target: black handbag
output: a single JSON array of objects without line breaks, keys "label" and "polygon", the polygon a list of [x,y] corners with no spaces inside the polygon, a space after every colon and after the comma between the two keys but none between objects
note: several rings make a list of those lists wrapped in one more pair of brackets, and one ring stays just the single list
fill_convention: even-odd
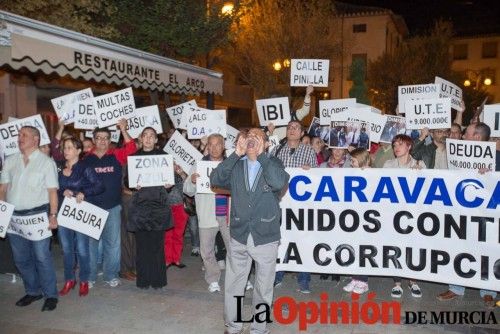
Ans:
[{"label": "black handbag", "polygon": [[196,206],[194,197],[190,197],[185,195],[183,197],[183,203],[185,212],[190,216],[195,216],[196,214]]}]

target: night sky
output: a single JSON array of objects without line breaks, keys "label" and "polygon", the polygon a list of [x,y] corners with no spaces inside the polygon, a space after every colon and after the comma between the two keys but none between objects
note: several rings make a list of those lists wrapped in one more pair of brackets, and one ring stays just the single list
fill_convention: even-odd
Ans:
[{"label": "night sky", "polygon": [[426,31],[430,27],[432,27],[434,21],[440,18],[451,19],[453,23],[454,29],[457,35],[463,36],[483,34],[500,34],[500,0],[483,0],[481,1],[469,0],[365,0],[346,0],[342,2],[362,5],[380,7],[391,9],[395,13],[403,16],[412,35]]}]

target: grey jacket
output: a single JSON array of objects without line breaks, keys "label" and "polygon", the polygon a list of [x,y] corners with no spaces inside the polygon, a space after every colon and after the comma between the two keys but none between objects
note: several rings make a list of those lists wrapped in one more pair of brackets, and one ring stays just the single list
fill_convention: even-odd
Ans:
[{"label": "grey jacket", "polygon": [[280,229],[281,213],[279,205],[281,191],[288,185],[289,175],[284,169],[282,162],[275,157],[269,157],[264,154],[260,154],[257,159],[261,165],[252,188],[249,188],[247,160],[241,158],[234,152],[213,171],[210,177],[212,185],[229,190],[231,194],[230,233],[231,237],[242,244],[246,244],[250,232],[256,246],[265,244],[280,240]]}]

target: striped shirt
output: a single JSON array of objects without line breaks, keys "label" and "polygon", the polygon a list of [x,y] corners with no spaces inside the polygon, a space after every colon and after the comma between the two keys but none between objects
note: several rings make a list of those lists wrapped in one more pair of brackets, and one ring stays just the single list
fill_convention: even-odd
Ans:
[{"label": "striped shirt", "polygon": [[308,165],[313,168],[319,167],[318,166],[316,154],[314,150],[311,146],[300,143],[298,147],[294,149],[289,147],[286,142],[282,148],[276,156],[277,151],[281,146],[279,145],[273,149],[271,155],[275,156],[280,159],[283,163],[285,167],[295,168],[299,168],[305,165]]}]

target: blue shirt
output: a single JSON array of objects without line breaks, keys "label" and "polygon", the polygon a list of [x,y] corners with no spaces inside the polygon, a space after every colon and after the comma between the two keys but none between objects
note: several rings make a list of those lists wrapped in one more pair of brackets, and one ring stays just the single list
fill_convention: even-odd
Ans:
[{"label": "blue shirt", "polygon": [[248,179],[250,188],[252,188],[252,187],[261,165],[259,161],[255,160],[256,161],[252,161],[248,159],[247,158],[248,170]]}]

